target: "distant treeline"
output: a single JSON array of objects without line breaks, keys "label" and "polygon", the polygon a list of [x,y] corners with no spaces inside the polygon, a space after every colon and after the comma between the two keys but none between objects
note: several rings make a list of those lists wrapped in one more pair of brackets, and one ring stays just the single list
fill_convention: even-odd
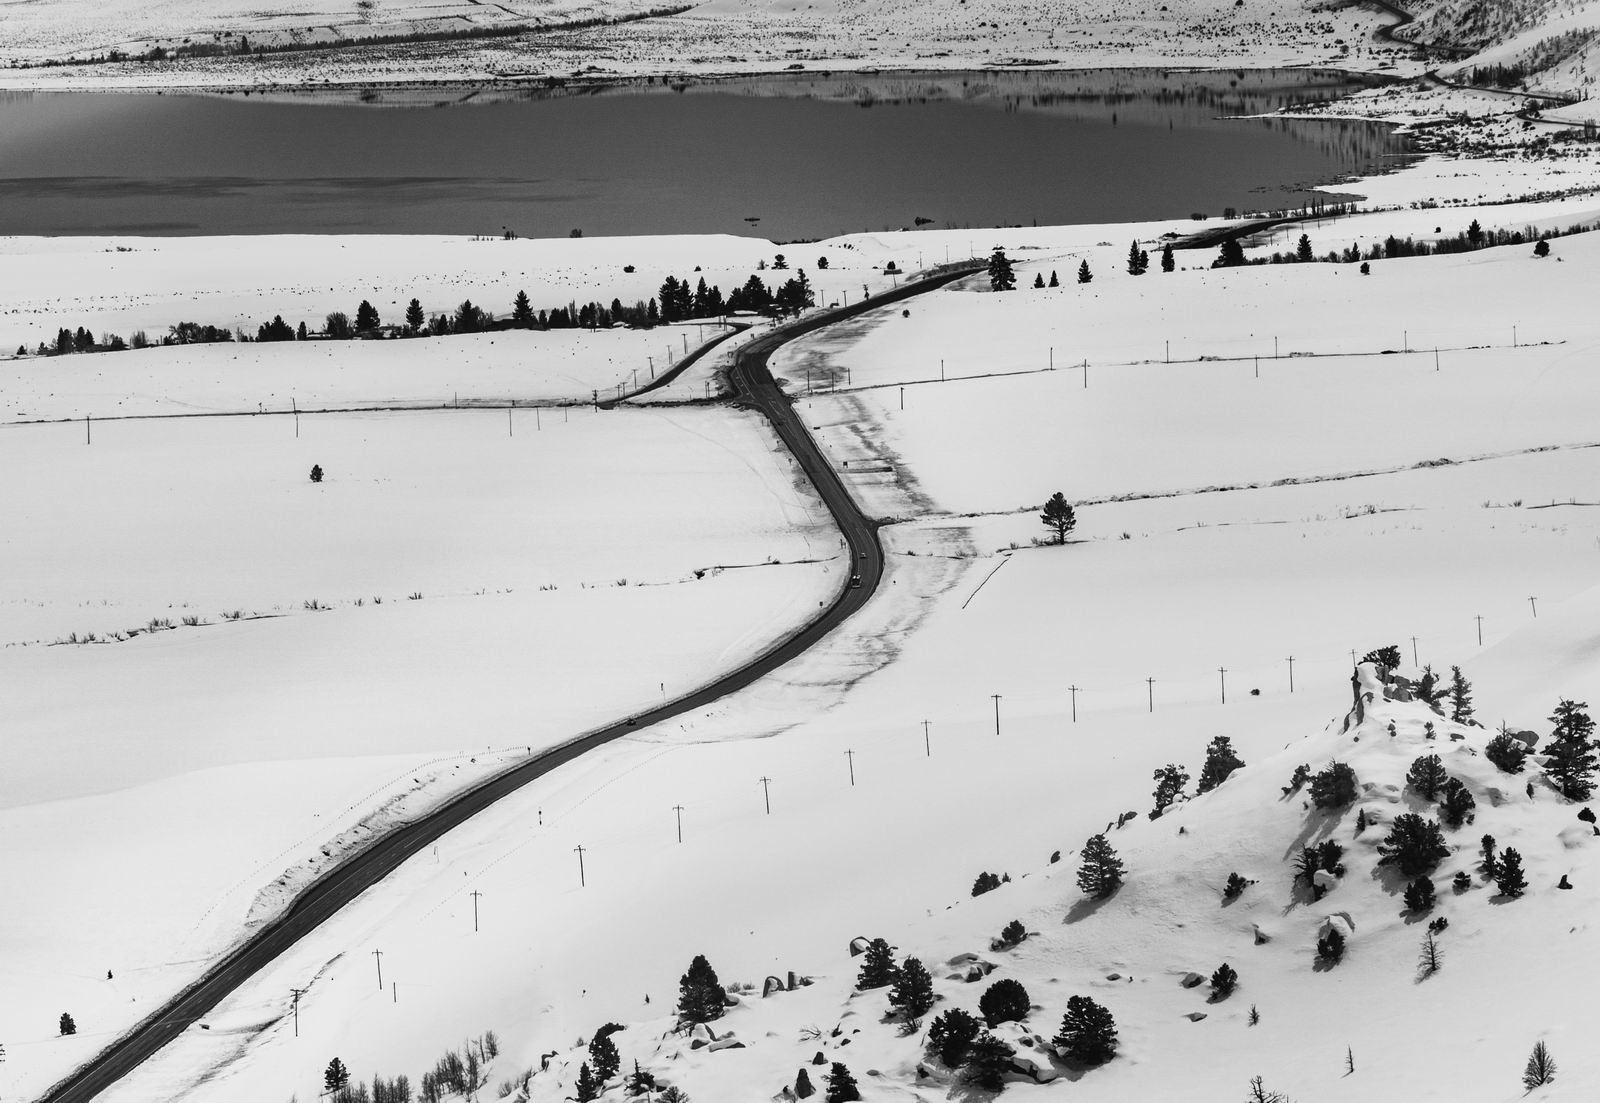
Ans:
[{"label": "distant treeline", "polygon": [[[579,328],[594,330],[616,327],[643,328],[699,318],[719,318],[730,313],[752,313],[783,317],[815,305],[815,294],[803,269],[773,290],[756,273],[726,296],[702,277],[692,289],[688,280],[667,276],[657,296],[625,305],[615,296],[608,305],[596,300],[534,311],[525,290],[516,293],[509,316],[501,318],[466,299],[451,312],[428,315],[416,297],[411,299],[400,322],[386,325],[370,301],[362,300],[352,318],[339,310],[326,315],[321,330],[311,330],[304,321],[293,327],[279,315],[259,327],[253,337],[247,331],[183,321],[169,327],[168,332],[153,342],[142,329],[126,342],[118,335],[106,335],[100,342],[84,327],[60,329],[54,343],[41,342],[34,353],[40,356],[115,351],[131,348],[225,342],[410,338],[516,329],[541,330]],[[774,260],[774,269],[788,268],[781,254]],[[19,346],[17,356],[29,355],[26,346]]]},{"label": "distant treeline", "polygon": [[1211,263],[1214,268],[1253,265],[1320,262],[1331,263],[1352,263],[1397,258],[1463,253],[1496,246],[1517,245],[1551,239],[1592,230],[1592,224],[1578,224],[1564,229],[1539,231],[1530,226],[1518,231],[1499,229],[1484,230],[1475,218],[1466,229],[1451,236],[1432,241],[1418,241],[1410,236],[1401,238],[1391,235],[1381,243],[1375,243],[1363,252],[1355,243],[1342,250],[1332,250],[1321,256],[1314,255],[1308,235],[1302,234],[1297,249],[1289,252],[1276,251],[1268,256],[1252,259],[1245,258],[1241,241],[1236,238],[1223,242],[1218,258]]}]

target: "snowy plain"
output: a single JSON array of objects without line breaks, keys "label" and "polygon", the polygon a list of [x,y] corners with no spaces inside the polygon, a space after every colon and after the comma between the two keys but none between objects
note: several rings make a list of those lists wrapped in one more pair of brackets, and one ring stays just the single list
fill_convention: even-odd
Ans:
[{"label": "snowy plain", "polygon": [[[1059,267],[1063,289],[991,295],[975,280],[789,354],[774,369],[802,394],[805,362],[849,378],[801,405],[870,511],[889,518],[887,584],[859,623],[752,690],[539,781],[400,872],[242,990],[107,1098],[276,1101],[313,1094],[332,1055],[357,1072],[418,1075],[458,1039],[494,1028],[505,1047],[496,1083],[559,1056],[532,1084],[535,1099],[569,1095],[578,1060],[566,1050],[605,1021],[649,1023],[619,1036],[624,1051],[704,1100],[776,1093],[819,1046],[801,1035],[851,1011],[849,938],[878,934],[931,960],[976,951],[1011,917],[1039,930],[1073,906],[1070,852],[1122,811],[1145,807],[1151,771],[1170,760],[1196,766],[1206,739],[1226,732],[1265,779],[1223,794],[1234,808],[1204,830],[1208,845],[1279,880],[1298,806],[1259,816],[1296,761],[1345,752],[1323,729],[1349,706],[1350,653],[1393,641],[1438,668],[1459,662],[1478,685],[1484,720],[1537,728],[1557,696],[1600,694],[1600,676],[1582,658],[1600,521],[1589,503],[1600,464],[1584,419],[1596,335],[1580,296],[1600,258],[1587,235],[1560,239],[1543,262],[1526,247],[1376,265],[1370,278],[1332,264],[1212,272],[1181,251],[1179,272],[1130,277],[1116,266],[1130,236],[1154,241],[1168,226],[994,231],[1026,276]],[[1200,1034],[1238,1019],[1242,1004],[1191,1024],[1152,983],[1116,1004],[1130,1059],[1063,1089],[1109,1099],[1157,1091],[1181,1074],[1197,1099],[1235,1099],[1254,1072],[1298,1100],[1371,1098],[1374,1080],[1341,1081],[1344,1044],[1410,1098],[1513,1099],[1521,1056],[1548,1029],[1576,1087],[1595,1079],[1572,1041],[1593,1024],[1562,977],[1554,991],[1503,981],[1490,1020],[1427,1019],[1404,971],[1415,939],[1384,936],[1350,973],[1312,976],[1298,918],[1246,984],[1272,1025],[1260,1035]],[[1017,969],[1048,1014],[1110,970],[1157,978],[1234,956],[1244,921],[1177,927],[1220,872],[1193,873],[1141,819],[1130,867],[1172,870],[1130,899],[1134,920],[1019,951]],[[476,596],[473,579],[456,578],[450,603],[396,603],[413,584],[394,569],[385,604],[189,630],[208,650],[221,632],[293,631],[305,646],[395,658],[405,639],[461,633],[450,651],[469,690],[485,651],[516,659],[594,612],[589,603],[545,637],[532,568],[497,563],[518,594]],[[530,436],[504,437],[504,411],[301,419],[315,446],[343,443],[332,491],[381,425],[393,442],[372,459],[428,484],[418,519],[464,480],[420,471],[461,450],[480,473]],[[1,1071],[26,1092],[90,1049],[124,994],[66,960],[32,980],[39,999]],[[819,983],[729,1018],[749,1049],[696,1055],[659,1041],[681,969],[703,951],[729,981],[799,970]],[[602,451],[657,453],[641,426],[705,426],[728,458],[769,456],[745,506],[789,483],[763,434],[723,412],[654,408],[569,414],[568,433],[622,425],[566,458],[587,476]],[[826,577],[814,572],[773,595],[790,567],[659,587],[676,595],[621,669],[655,666],[710,584],[753,579],[717,607],[765,627],[814,600]],[[660,581],[706,562],[694,542],[642,549],[602,529],[565,553],[560,596],[648,560]],[[877,1098],[941,1098],[950,1086],[911,1087],[911,1045],[870,1013],[841,1051]],[[1504,939],[1540,938],[1567,913],[1506,927],[1528,902],[1461,915],[1474,976]],[[327,590],[291,573],[258,603],[363,595],[385,547],[417,539],[411,526],[344,558],[349,585]],[[1057,488],[1086,505],[1068,548],[1034,548],[1036,503]],[[325,759],[326,807],[417,759]],[[1456,335],[1465,302],[1486,330],[1447,358],[1403,353],[1393,331]],[[1032,372],[1059,339],[1064,363],[1056,372],[914,385],[937,361]],[[308,491],[287,419],[229,419],[277,442],[284,495]],[[567,681],[539,701],[592,709],[598,683],[569,681],[587,654],[531,653]],[[1402,1014],[1454,1060],[1407,1070],[1389,1034]],[[847,243],[879,259],[941,249],[934,235],[871,235]],[[55,994],[74,966],[80,1038],[47,1039]],[[428,691],[382,682],[374,708],[404,729]],[[83,462],[43,464],[38,497],[85,494]],[[105,429],[177,454],[189,426],[139,422]],[[1287,1043],[1330,1019],[1354,1024],[1319,1063]],[[182,628],[120,644],[8,652],[79,657],[185,640]],[[86,449],[73,426],[15,426],[5,433],[53,434],[49,457]],[[748,562],[762,562],[785,523],[767,512],[764,528],[741,537]],[[964,902],[980,869],[1011,871],[1004,895]],[[515,532],[484,523],[473,546],[515,559]],[[58,841],[84,815],[65,801],[34,830]],[[651,499],[626,481],[621,461],[597,504]],[[296,786],[293,763],[251,765],[257,786]],[[633,618],[648,588],[588,589]],[[1166,328],[1189,334],[1188,362],[1167,364],[1156,342]],[[1496,340],[1489,319],[1515,315],[1540,344]],[[272,842],[323,838],[296,807]],[[67,594],[51,606],[54,631],[88,629]],[[408,456],[406,423],[420,417],[439,438]],[[23,945],[50,917],[21,912],[8,938]],[[829,538],[813,517],[815,539],[779,557],[822,557]],[[1265,317],[1286,353],[1253,374],[1255,352],[1271,344]],[[180,908],[154,906],[146,922],[170,937]],[[215,684],[217,671],[198,653],[176,668]],[[1076,349],[1092,361],[1089,389],[1066,367]],[[288,990],[309,985],[294,1039]],[[483,628],[472,607],[494,599],[500,628]],[[177,974],[169,966],[134,994],[145,1001]],[[1081,255],[1098,273],[1086,288],[1069,281]],[[1300,986],[1328,980],[1335,995],[1307,1001]],[[483,498],[522,493],[513,471]],[[438,617],[391,630],[375,616]],[[674,805],[683,805],[686,841],[676,843]],[[1453,1047],[1465,1030],[1494,1044]],[[198,787],[241,768],[221,763]],[[148,800],[139,789],[94,800]]]}]

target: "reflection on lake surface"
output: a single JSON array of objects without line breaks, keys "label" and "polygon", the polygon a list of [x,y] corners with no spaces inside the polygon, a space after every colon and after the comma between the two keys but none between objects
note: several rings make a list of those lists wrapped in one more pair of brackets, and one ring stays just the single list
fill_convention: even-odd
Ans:
[{"label": "reflection on lake surface", "polygon": [[789,75],[712,81],[475,90],[416,88],[333,93],[228,95],[11,94],[0,96],[0,233],[498,233],[506,227],[525,235],[751,232],[781,240],[908,226],[921,217],[934,227],[1111,222],[1299,206],[1312,185],[1385,170],[1406,147],[1385,125],[1248,117],[1334,97],[1359,87],[1342,74],[1307,70],[1194,73],[1108,70],[1091,72]]}]

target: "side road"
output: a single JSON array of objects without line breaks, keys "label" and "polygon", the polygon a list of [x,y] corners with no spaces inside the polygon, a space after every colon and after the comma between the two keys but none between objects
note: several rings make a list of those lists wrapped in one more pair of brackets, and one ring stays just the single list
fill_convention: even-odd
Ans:
[{"label": "side road", "polygon": [[38,1103],[86,1103],[185,1031],[245,981],[407,860],[477,813],[530,782],[619,737],[704,706],[749,685],[806,651],[865,604],[881,581],[883,562],[876,523],[863,515],[772,378],[766,363],[772,352],[785,342],[833,323],[937,288],[982,269],[979,263],[952,268],[849,307],[821,312],[756,339],[739,351],[729,374],[742,399],[767,417],[809,477],[844,535],[858,585],[843,573],[835,600],[802,628],[736,670],[667,704],[552,747],[464,792],[426,816],[382,835],[306,887],[283,915],[220,959],[199,979],[43,1095]]}]

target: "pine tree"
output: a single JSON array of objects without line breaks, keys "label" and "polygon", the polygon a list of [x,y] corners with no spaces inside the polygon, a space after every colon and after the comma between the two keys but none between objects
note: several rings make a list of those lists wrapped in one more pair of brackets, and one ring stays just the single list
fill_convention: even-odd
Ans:
[{"label": "pine tree", "polygon": [[1015,286],[1015,277],[1012,265],[1001,248],[996,247],[988,261],[988,273],[992,290],[999,292],[1012,290]]},{"label": "pine tree", "polygon": [[1489,739],[1484,752],[1485,757],[1501,771],[1511,774],[1519,773],[1523,769],[1528,751],[1521,742],[1504,731]]},{"label": "pine tree", "polygon": [[1077,876],[1077,885],[1084,892],[1096,898],[1103,899],[1110,896],[1122,883],[1124,871],[1123,864],[1103,834],[1096,834],[1086,841],[1082,853],[1082,861]]},{"label": "pine tree", "polygon": [[1086,258],[1081,260],[1077,275],[1077,282],[1080,284],[1087,284],[1091,282],[1093,277]]},{"label": "pine tree", "polygon": [[938,1054],[939,1058],[948,1068],[955,1069],[964,1063],[970,1045],[978,1035],[981,1028],[978,1020],[963,1009],[952,1008],[942,1013],[933,1020],[928,1029],[928,1046]]},{"label": "pine tree", "polygon": [[1407,784],[1426,800],[1433,801],[1448,778],[1441,760],[1439,756],[1431,754],[1419,757],[1413,761],[1407,775]]},{"label": "pine tree", "polygon": [[412,333],[420,332],[426,323],[426,317],[418,299],[413,297],[409,302],[404,316],[406,328]]},{"label": "pine tree", "polygon": [[1039,516],[1041,524],[1055,532],[1055,543],[1059,545],[1064,544],[1066,535],[1075,528],[1076,521],[1074,507],[1065,500],[1063,492],[1057,491],[1044,505]]},{"label": "pine tree", "polygon": [[1501,853],[1497,861],[1494,879],[1500,893],[1511,898],[1517,898],[1524,894],[1527,884],[1523,871],[1520,853],[1515,848],[1507,847]]},{"label": "pine tree", "polygon": [[1478,220],[1474,218],[1467,229],[1466,236],[1468,243],[1475,248],[1483,242],[1484,237],[1484,233]]},{"label": "pine tree", "polygon": [[967,1075],[974,1084],[989,1091],[998,1092],[1004,1089],[1005,1078],[1016,1051],[1009,1044],[984,1030],[969,1045],[966,1057]]},{"label": "pine tree", "polygon": [[451,327],[452,332],[458,334],[476,333],[482,330],[485,320],[482,310],[468,300],[464,300],[457,308],[452,320]]},{"label": "pine tree", "polygon": [[576,1103],[591,1103],[599,1098],[602,1088],[602,1084],[593,1073],[589,1064],[585,1062],[581,1066],[575,1085],[575,1095]]},{"label": "pine tree", "polygon": [[641,1069],[638,1060],[635,1058],[633,1070],[625,1079],[625,1091],[630,1095],[636,1095],[645,1094],[654,1089],[656,1083],[654,1075]]},{"label": "pine tree", "polygon": [[602,1031],[596,1033],[588,1048],[590,1061],[593,1066],[596,1078],[602,1084],[616,1075],[620,1066],[620,1054],[609,1033]]},{"label": "pine tree", "polygon": [[1442,713],[1439,704],[1447,694],[1447,690],[1441,685],[1438,676],[1431,670],[1431,666],[1425,665],[1415,688],[1415,696],[1436,712]]},{"label": "pine tree", "polygon": [[77,1030],[74,1018],[70,1013],[63,1012],[58,1021],[59,1035],[64,1036],[75,1035]]},{"label": "pine tree", "polygon": [[1329,966],[1337,965],[1341,962],[1345,951],[1345,939],[1341,931],[1337,928],[1331,928],[1326,935],[1318,939],[1317,946],[1317,956],[1320,961]]},{"label": "pine tree", "polygon": [[1246,264],[1246,260],[1241,242],[1236,238],[1230,238],[1221,243],[1218,259],[1213,262],[1213,267],[1225,267],[1242,266]]},{"label": "pine tree", "polygon": [[857,989],[868,990],[884,987],[893,983],[895,979],[895,966],[890,945],[883,938],[875,938],[867,945],[856,985]]},{"label": "pine tree", "polygon": [[1482,857],[1482,867],[1485,874],[1488,878],[1493,879],[1497,877],[1498,867],[1498,859],[1495,853],[1496,839],[1491,835],[1487,833],[1482,836],[1480,852]]},{"label": "pine tree", "polygon": [[1405,813],[1396,817],[1385,840],[1379,844],[1379,864],[1395,865],[1405,877],[1414,877],[1429,872],[1449,853],[1438,822],[1413,813]]},{"label": "pine tree", "polygon": [[324,1071],[324,1089],[328,1092],[336,1092],[348,1085],[350,1078],[350,1073],[340,1058],[334,1057]]},{"label": "pine tree", "polygon": [[319,483],[323,481],[324,473],[319,464],[314,464],[310,472],[310,480],[314,483]]},{"label": "pine tree", "polygon": [[1024,986],[1013,978],[1002,978],[989,986],[980,997],[978,1009],[991,1029],[1003,1022],[1020,1020],[1026,1018],[1031,1006],[1030,998]]},{"label": "pine tree", "polygon": [[889,1003],[909,1020],[918,1020],[930,1010],[934,1002],[934,996],[931,977],[919,958],[908,956],[900,966],[889,995]]},{"label": "pine tree", "polygon": [[1463,675],[1459,666],[1452,666],[1452,674],[1449,692],[1451,707],[1450,720],[1459,723],[1467,723],[1471,719],[1475,711],[1471,703],[1471,685]]},{"label": "pine tree", "polygon": [[377,329],[380,323],[379,314],[369,301],[363,300],[356,311],[355,329],[359,332],[369,331]]},{"label": "pine tree", "polygon": [[1054,1044],[1063,1048],[1066,1059],[1082,1064],[1097,1065],[1114,1058],[1117,1042],[1117,1032],[1114,1019],[1110,1011],[1089,997],[1070,996],[1060,1030],[1053,1040]]},{"label": "pine tree", "polygon": [[1033,286],[1036,289],[1044,289],[1046,286],[1044,278],[1042,273],[1037,273]]},{"label": "pine tree", "polygon": [[1441,818],[1446,825],[1452,828],[1458,828],[1472,819],[1476,803],[1475,799],[1462,781],[1451,777],[1445,784],[1439,804]]},{"label": "pine tree", "polygon": [[1403,893],[1403,897],[1406,908],[1413,913],[1419,914],[1432,908],[1436,901],[1436,890],[1433,882],[1427,876],[1421,876],[1409,883]]},{"label": "pine tree", "polygon": [[1020,920],[1014,919],[1006,924],[1001,933],[999,940],[1002,946],[1008,947],[1018,945],[1027,938],[1027,930]]},{"label": "pine tree", "polygon": [[1442,967],[1442,953],[1436,940],[1434,931],[1430,928],[1425,935],[1419,955],[1419,975],[1424,978],[1433,975]]},{"label": "pine tree", "polygon": [[1541,238],[1536,244],[1534,248],[1534,256],[1542,258],[1549,256],[1550,248],[1548,240]]},{"label": "pine tree", "polygon": [[1172,273],[1175,269],[1175,260],[1171,244],[1166,244],[1163,248],[1161,256],[1161,268],[1164,273]]},{"label": "pine tree", "polygon": [[512,320],[516,327],[526,329],[533,328],[536,320],[528,297],[525,290],[519,290],[513,302]]},{"label": "pine tree", "polygon": [[1213,738],[1207,748],[1205,761],[1197,785],[1197,795],[1211,791],[1224,782],[1231,773],[1245,765],[1235,752],[1231,744],[1231,739],[1223,734]]},{"label": "pine tree", "polygon": [[1214,1000],[1221,1000],[1227,998],[1236,989],[1238,981],[1238,974],[1228,963],[1222,963],[1210,978],[1210,987],[1212,991]]},{"label": "pine tree", "polygon": [[1056,288],[1060,286],[1058,276],[1056,271],[1052,269],[1047,286],[1050,288]]},{"label": "pine tree", "polygon": [[999,888],[1002,882],[999,876],[987,871],[982,871],[976,878],[971,891],[971,896],[975,897]]},{"label": "pine tree", "polygon": [[1137,240],[1133,240],[1130,246],[1127,262],[1127,270],[1130,275],[1142,275],[1146,269],[1141,261],[1141,253]]},{"label": "pine tree", "polygon": [[1313,252],[1309,236],[1303,233],[1298,240],[1296,251],[1296,260],[1303,263],[1313,261]]},{"label": "pine tree", "polygon": [[1522,1081],[1525,1088],[1529,1090],[1553,1082],[1558,1068],[1542,1040],[1535,1045],[1525,1066]]},{"label": "pine tree", "polygon": [[721,1017],[724,1009],[724,993],[716,972],[703,955],[696,955],[687,971],[680,979],[680,996],[677,1011],[684,1020],[693,1023],[706,1023]]},{"label": "pine tree", "polygon": [[1357,778],[1352,768],[1346,763],[1334,761],[1322,771],[1312,777],[1310,787],[1313,803],[1320,809],[1338,808],[1352,803],[1356,797]]},{"label": "pine tree", "polygon": [[1562,699],[1551,718],[1554,728],[1551,738],[1545,749],[1546,758],[1545,769],[1546,776],[1562,795],[1571,800],[1586,800],[1595,791],[1596,750],[1593,738],[1595,727],[1593,720],[1587,715],[1585,702]]},{"label": "pine tree", "polygon": [[861,1100],[859,1089],[853,1075],[842,1062],[833,1062],[827,1080],[826,1103],[854,1103]]},{"label": "pine tree", "polygon": [[1164,767],[1153,772],[1153,779],[1158,783],[1153,793],[1154,806],[1149,818],[1155,819],[1181,795],[1189,780],[1189,776],[1182,766],[1169,763]]}]

